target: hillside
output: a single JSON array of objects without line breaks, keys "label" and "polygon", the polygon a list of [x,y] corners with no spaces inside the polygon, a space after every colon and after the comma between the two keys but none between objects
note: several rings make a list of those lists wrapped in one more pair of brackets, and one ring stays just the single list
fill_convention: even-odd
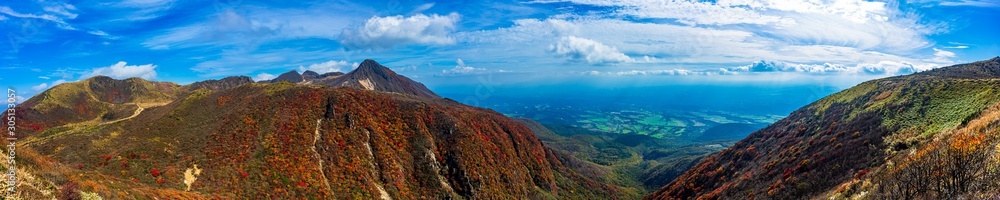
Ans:
[{"label": "hillside", "polygon": [[1000,133],[1000,57],[989,60],[952,66],[911,75],[872,80],[829,96],[795,111],[790,116],[754,133],[731,147],[705,159],[646,199],[796,199],[817,198],[926,199],[985,198],[1000,195],[1000,163],[998,137]]},{"label": "hillside", "polygon": [[[622,190],[617,186],[596,181],[570,169],[524,125],[490,110],[467,106],[447,99],[430,99],[407,94],[376,92],[347,87],[287,83],[249,83],[241,77],[201,82],[186,86],[132,79],[118,81],[103,76],[83,81],[59,85],[17,107],[21,114],[19,123],[43,125],[20,132],[17,162],[21,196],[30,199],[81,196],[98,196],[108,199],[197,199],[266,198],[323,199],[638,199],[637,193]],[[90,124],[115,106],[138,104],[131,116]],[[62,104],[85,102],[84,107],[106,105],[94,110],[74,110]],[[96,97],[111,96],[106,102],[87,97],[91,94]],[[143,105],[154,100],[157,105]]]}]

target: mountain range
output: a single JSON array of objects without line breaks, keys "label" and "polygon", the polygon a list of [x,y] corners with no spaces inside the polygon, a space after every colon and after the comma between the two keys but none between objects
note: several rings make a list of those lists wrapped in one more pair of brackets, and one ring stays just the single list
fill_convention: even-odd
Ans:
[{"label": "mountain range", "polygon": [[56,86],[17,106],[21,128],[17,167],[21,183],[17,188],[25,198],[70,198],[82,196],[122,199],[293,198],[324,199],[636,199],[640,194],[614,185],[596,181],[570,169],[562,162],[573,161],[572,157],[560,157],[544,146],[528,127],[491,110],[467,106],[435,95],[421,84],[399,75],[371,60],[367,60],[351,73],[319,75],[313,72],[283,75],[267,83],[254,83],[247,77],[232,77],[183,85],[132,78],[117,80],[102,76]]},{"label": "mountain range", "polygon": [[[811,103],[738,141],[718,141],[718,135],[759,128],[733,125],[718,128],[694,145],[680,145],[641,135],[607,135],[565,126],[540,124],[528,119],[513,119],[488,109],[469,106],[437,95],[425,86],[368,59],[350,73],[287,72],[272,80],[254,81],[244,75],[183,85],[132,78],[119,80],[103,76],[57,85],[18,105],[17,190],[25,199],[277,199],[808,199],[984,199],[1000,197],[1000,73],[1000,57],[989,60],[951,66],[917,73],[868,81]],[[11,169],[9,163],[3,163],[0,170]]]}]

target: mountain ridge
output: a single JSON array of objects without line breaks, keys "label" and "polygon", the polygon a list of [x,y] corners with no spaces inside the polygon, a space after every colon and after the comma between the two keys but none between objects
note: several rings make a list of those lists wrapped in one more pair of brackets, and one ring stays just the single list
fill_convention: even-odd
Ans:
[{"label": "mountain ridge", "polygon": [[[1000,74],[994,73],[1000,63],[1000,57],[989,60],[957,65],[911,75],[871,80],[819,100],[795,111],[787,117],[751,134],[728,149],[706,158],[676,179],[644,199],[720,199],[741,198],[758,199],[859,198],[863,197],[897,199],[928,198],[964,198],[990,191],[970,188],[992,188],[994,193],[999,186],[990,186],[1000,175],[999,168],[979,168],[968,170],[953,166],[996,166],[998,159],[964,159],[970,155],[997,154],[993,146],[1000,145],[999,130],[995,124],[1000,124],[1000,119],[989,113],[1000,105]],[[937,175],[914,169],[915,164],[893,167],[895,163],[939,163],[931,166],[956,174],[941,173]],[[936,152],[950,157],[923,156],[909,152]],[[919,186],[924,183],[931,184],[948,183],[948,187]],[[965,177],[969,173],[983,175],[957,181],[955,177]],[[981,127],[972,132],[960,134],[963,129]],[[953,144],[972,144],[958,149]],[[951,165],[959,161],[965,163]]]},{"label": "mountain ridge", "polygon": [[407,77],[400,75],[388,68],[371,59],[366,59],[356,68],[349,73],[335,72],[326,73],[321,75],[316,72],[307,70],[301,74],[294,70],[284,73],[274,79],[263,81],[273,83],[283,81],[302,84],[314,84],[351,87],[363,89],[412,95],[427,98],[442,98],[422,84]]},{"label": "mountain ridge", "polygon": [[[167,199],[270,198],[292,198],[417,199],[434,198],[457,199],[526,198],[535,199],[638,198],[638,194],[588,178],[568,168],[522,124],[492,110],[468,106],[444,98],[431,98],[396,92],[382,92],[352,87],[292,83],[285,81],[274,83],[255,83],[242,76],[182,85],[133,79],[119,80],[101,77],[55,86],[43,95],[33,97],[17,107],[21,124],[51,123],[18,133],[23,141],[19,147],[19,177],[29,177],[17,188],[29,197],[50,198],[60,192],[80,192],[112,199],[162,198]],[[73,102],[105,106],[84,110],[73,110]],[[58,106],[55,111],[39,110],[38,101]],[[57,118],[70,116],[80,119],[68,121]],[[150,100],[158,100],[155,106],[144,104]],[[110,119],[99,119],[109,113],[114,113]],[[382,72],[391,78],[395,73]],[[147,88],[167,88],[162,91]]]}]

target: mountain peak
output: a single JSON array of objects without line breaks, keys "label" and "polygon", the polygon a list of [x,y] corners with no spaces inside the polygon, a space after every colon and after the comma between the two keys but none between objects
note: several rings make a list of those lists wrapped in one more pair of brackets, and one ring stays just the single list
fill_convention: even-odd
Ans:
[{"label": "mountain peak", "polygon": [[320,74],[316,72],[309,70],[307,70],[303,72],[302,75],[307,75],[311,76],[316,77],[320,76]]},{"label": "mountain peak", "polygon": [[399,93],[431,98],[441,98],[429,90],[422,84],[399,74],[371,59],[366,59],[354,70],[342,76],[338,77],[330,83],[331,85],[356,87],[368,90],[374,90]]},{"label": "mountain peak", "polygon": [[362,66],[373,66],[371,65],[377,66],[381,66],[377,61],[370,59],[366,59],[359,65]]},{"label": "mountain peak", "polygon": [[270,81],[274,83],[282,81],[286,81],[294,83],[302,82],[304,80],[301,74],[294,70],[292,70],[278,76],[278,77]]},{"label": "mountain peak", "polygon": [[386,77],[391,74],[392,76],[396,74],[391,70],[375,61],[371,59],[365,59],[359,66],[359,67],[351,72],[349,73],[374,73],[368,76],[375,75]]}]

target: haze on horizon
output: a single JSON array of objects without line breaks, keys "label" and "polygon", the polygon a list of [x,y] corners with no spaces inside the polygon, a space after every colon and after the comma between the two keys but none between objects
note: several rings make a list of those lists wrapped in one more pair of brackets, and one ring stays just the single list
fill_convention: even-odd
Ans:
[{"label": "haze on horizon", "polygon": [[739,1],[638,1],[567,0],[438,2],[432,1],[328,1],[299,3],[244,1],[191,2],[170,0],[133,0],[109,3],[82,1],[24,1],[0,3],[0,32],[10,37],[0,41],[1,81],[26,98],[59,84],[104,75],[119,79],[134,77],[185,84],[201,80],[246,75],[258,80],[269,79],[287,71],[348,72],[362,60],[371,58],[442,93],[471,93],[476,86],[495,83],[498,88],[520,89],[574,87],[610,88],[676,85],[700,86],[720,85],[768,88],[787,86],[842,89],[867,80],[991,58],[1000,55],[1000,44],[993,37],[1000,35],[1000,27],[994,26],[1000,17],[1000,2],[989,0],[915,1],[872,2],[868,1],[805,2],[753,0]]}]

